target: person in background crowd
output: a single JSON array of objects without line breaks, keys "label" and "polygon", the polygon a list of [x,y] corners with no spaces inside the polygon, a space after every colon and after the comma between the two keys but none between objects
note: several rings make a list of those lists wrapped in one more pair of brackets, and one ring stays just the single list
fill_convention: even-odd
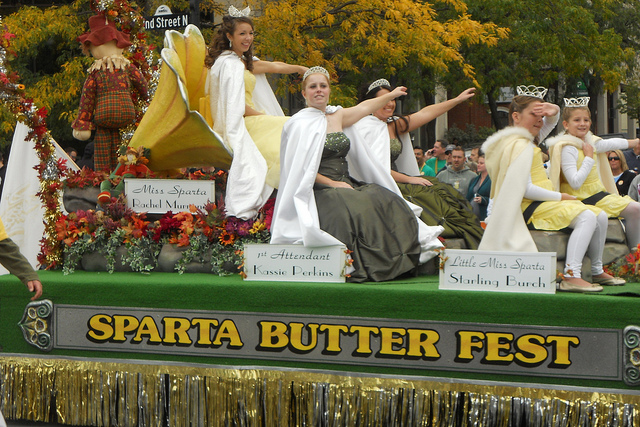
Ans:
[{"label": "person in background crowd", "polygon": [[468,160],[466,163],[467,167],[473,172],[477,174],[478,172],[478,165],[476,162]]},{"label": "person in background crowd", "polygon": [[480,220],[483,222],[487,215],[487,207],[489,202],[491,186],[491,181],[486,168],[484,154],[479,154],[477,164],[478,175],[470,182],[466,197],[471,204],[473,211]]},{"label": "person in background crowd", "polygon": [[452,164],[452,153],[456,146],[455,144],[448,144],[445,149],[445,150],[447,165],[448,166]]},{"label": "person in background crowd", "polygon": [[636,176],[632,181],[629,187],[628,193],[627,194],[635,201],[640,201],[639,197],[640,175],[636,175]]},{"label": "person in background crowd", "polygon": [[480,152],[480,147],[473,147],[471,150],[470,154],[468,157],[469,161],[477,163],[479,158]]},{"label": "person in background crowd", "polygon": [[85,146],[82,157],[76,163],[80,169],[85,167],[92,170],[94,169],[94,162],[93,158],[94,154],[94,142],[92,141]]},{"label": "person in background crowd", "polygon": [[20,249],[16,243],[11,240],[5,230],[3,223],[0,218],[0,263],[12,274],[18,277],[28,289],[29,291],[35,293],[31,300],[33,301],[41,297],[42,293],[42,284],[39,279],[37,272],[33,269],[27,259],[21,254]]},{"label": "person in background crowd", "polygon": [[628,168],[624,154],[621,150],[612,150],[607,153],[609,163],[617,189],[619,194],[624,195],[628,194],[631,183],[635,177],[635,174]]},{"label": "person in background crowd", "polygon": [[427,165],[437,174],[439,171],[447,166],[447,159],[448,157],[445,151],[448,144],[446,140],[437,140],[434,144],[433,148],[429,150],[432,157],[426,161],[426,165]]},{"label": "person in background crowd", "polygon": [[424,151],[420,146],[415,146],[413,150],[416,160],[418,164],[420,175],[425,176],[435,176],[435,172],[426,164],[426,160]]},{"label": "person in background crowd", "polygon": [[65,151],[74,162],[76,162],[78,158],[78,154],[77,150],[73,147],[67,147],[65,150]]},{"label": "person in background crowd", "polygon": [[470,170],[466,164],[465,159],[466,159],[464,151],[461,147],[457,146],[451,150],[451,165],[440,171],[436,176],[440,181],[451,185],[464,196],[467,195],[469,184],[476,176],[476,174]]},{"label": "person in background crowd", "polygon": [[640,171],[640,145],[639,145],[632,148],[624,150],[624,155],[627,165],[628,169],[632,171],[637,175]]}]

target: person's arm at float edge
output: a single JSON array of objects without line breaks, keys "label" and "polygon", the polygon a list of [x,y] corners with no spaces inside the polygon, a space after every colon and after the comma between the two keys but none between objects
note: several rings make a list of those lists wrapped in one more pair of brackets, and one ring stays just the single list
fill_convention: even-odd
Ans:
[{"label": "person's arm at float edge", "polygon": [[392,91],[376,98],[366,100],[353,107],[346,108],[342,110],[342,126],[347,127],[352,125],[362,118],[385,106],[390,101],[400,96],[406,95],[406,87],[402,86],[399,86]]},{"label": "person's arm at float edge", "polygon": [[35,292],[35,294],[31,299],[32,301],[41,297],[42,293],[42,286],[37,273],[31,266],[25,257],[21,253],[18,246],[9,237],[0,241],[0,263],[12,274],[18,277],[27,287],[30,292]]},{"label": "person's arm at float edge", "polygon": [[294,74],[292,73],[304,74],[308,69],[307,67],[299,65],[292,64],[288,64],[283,62],[277,61],[267,61],[259,60],[253,62],[254,70],[253,68],[253,73],[256,74],[273,73],[278,74]]},{"label": "person's arm at float edge", "polygon": [[407,131],[408,132],[415,130],[440,116],[441,115],[447,112],[459,104],[471,98],[475,95],[476,88],[469,88],[461,93],[455,98],[451,99],[435,104],[430,105],[423,108],[417,112],[409,115],[410,119]]}]

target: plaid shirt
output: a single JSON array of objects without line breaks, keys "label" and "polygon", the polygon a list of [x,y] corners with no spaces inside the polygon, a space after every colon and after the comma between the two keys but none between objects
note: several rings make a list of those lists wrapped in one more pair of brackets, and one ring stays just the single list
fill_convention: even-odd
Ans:
[{"label": "plaid shirt", "polygon": [[130,64],[125,69],[109,71],[101,69],[92,71],[85,81],[77,119],[73,122],[72,127],[77,130],[91,130],[96,129],[94,162],[96,170],[108,169],[113,170],[117,164],[117,153],[120,143],[119,129],[135,122],[135,109],[132,96],[132,89],[137,90],[142,98],[147,98],[147,83],[137,67]]}]

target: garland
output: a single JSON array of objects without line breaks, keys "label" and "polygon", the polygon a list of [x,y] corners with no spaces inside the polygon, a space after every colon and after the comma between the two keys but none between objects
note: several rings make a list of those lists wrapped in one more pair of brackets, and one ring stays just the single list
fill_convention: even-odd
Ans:
[{"label": "garland", "polygon": [[7,108],[13,113],[17,120],[29,127],[30,131],[25,140],[33,140],[39,164],[33,168],[37,170],[40,181],[40,190],[37,194],[45,210],[44,216],[45,226],[44,235],[40,242],[41,246],[41,252],[38,256],[38,263],[52,267],[58,265],[61,259],[61,251],[55,234],[55,224],[60,216],[59,199],[62,187],[61,180],[65,169],[64,160],[56,160],[52,138],[46,125],[47,111],[44,107],[38,108],[32,99],[26,99],[24,91],[24,85],[20,84],[18,74],[7,69],[6,64],[6,56],[9,50],[11,39],[16,37],[2,22],[0,17],[0,24],[4,30],[3,35],[0,39],[0,97]]},{"label": "garland", "polygon": [[[37,194],[44,208],[44,218],[45,228],[43,237],[40,242],[41,251],[38,257],[39,264],[51,269],[61,266],[62,249],[57,239],[56,224],[61,216],[59,203],[61,190],[63,186],[61,180],[68,171],[64,160],[56,159],[52,138],[46,123],[48,112],[44,107],[38,108],[32,99],[25,98],[24,85],[19,84],[20,77],[16,72],[7,70],[6,58],[12,39],[16,37],[3,23],[0,16],[0,27],[4,29],[0,42],[0,98],[4,104],[14,115],[18,121],[22,122],[31,129],[26,140],[33,140],[39,164],[34,167],[40,180],[40,190]],[[156,80],[157,67],[153,66],[153,59],[151,49],[147,44],[143,18],[126,0],[106,0],[104,1],[92,1],[91,6],[94,11],[101,13],[120,25],[122,31],[130,35],[132,45],[129,49],[130,59],[140,70],[147,81]],[[147,106],[147,100],[138,99],[134,101],[137,117],[136,123],[127,128],[121,133],[124,147],[128,143]]]}]

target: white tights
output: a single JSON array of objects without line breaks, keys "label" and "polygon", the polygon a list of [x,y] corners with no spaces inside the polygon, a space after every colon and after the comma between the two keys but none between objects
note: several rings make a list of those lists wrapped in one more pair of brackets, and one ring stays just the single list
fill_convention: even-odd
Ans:
[{"label": "white tights", "polygon": [[586,253],[591,260],[591,269],[592,275],[598,275],[603,273],[603,269],[602,258],[607,231],[608,219],[605,212],[600,212],[597,216],[591,210],[586,210],[579,214],[571,223],[569,227],[573,229],[568,240],[566,255],[565,276],[568,277],[580,278],[583,259]]},{"label": "white tights", "polygon": [[636,249],[640,243],[640,203],[636,202],[631,202],[620,214],[625,220],[625,225],[627,241],[630,250],[632,251]]}]

